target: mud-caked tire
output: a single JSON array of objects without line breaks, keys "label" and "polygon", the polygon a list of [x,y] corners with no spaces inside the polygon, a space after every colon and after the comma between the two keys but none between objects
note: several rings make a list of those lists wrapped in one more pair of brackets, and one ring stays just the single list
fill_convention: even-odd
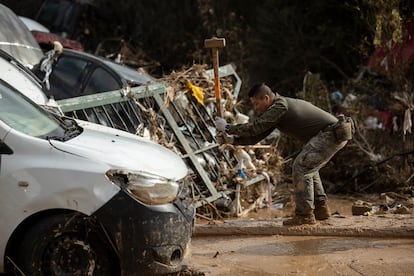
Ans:
[{"label": "mud-caked tire", "polygon": [[17,249],[17,254],[14,258],[14,274],[17,275],[22,272],[26,275],[40,276],[75,275],[100,275],[107,276],[120,275],[119,260],[100,226],[91,218],[75,214],[61,214],[44,218],[33,225],[27,230]]}]

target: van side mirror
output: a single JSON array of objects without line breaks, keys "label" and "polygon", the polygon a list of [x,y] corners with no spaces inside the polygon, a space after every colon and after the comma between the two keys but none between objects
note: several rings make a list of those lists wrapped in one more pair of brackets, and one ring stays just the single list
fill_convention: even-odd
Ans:
[{"label": "van side mirror", "polygon": [[6,154],[8,155],[13,154],[13,150],[7,145],[2,141],[0,139],[0,154]]}]

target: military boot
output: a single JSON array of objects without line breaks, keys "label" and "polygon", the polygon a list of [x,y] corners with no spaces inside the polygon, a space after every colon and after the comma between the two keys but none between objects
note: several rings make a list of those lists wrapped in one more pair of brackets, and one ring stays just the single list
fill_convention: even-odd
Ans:
[{"label": "military boot", "polygon": [[330,216],[330,211],[328,206],[325,200],[321,201],[315,201],[315,208],[314,213],[316,220],[325,220],[329,218]]},{"label": "military boot", "polygon": [[283,221],[283,225],[287,226],[306,225],[316,224],[316,222],[314,214],[298,215],[297,213],[293,218]]}]

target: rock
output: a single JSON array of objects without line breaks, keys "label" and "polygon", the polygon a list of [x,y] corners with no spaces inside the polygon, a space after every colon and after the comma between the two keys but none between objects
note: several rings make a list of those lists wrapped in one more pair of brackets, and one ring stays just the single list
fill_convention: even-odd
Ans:
[{"label": "rock", "polygon": [[372,204],[370,203],[359,200],[352,205],[352,215],[357,216],[364,215],[368,212],[371,212],[372,208]]}]

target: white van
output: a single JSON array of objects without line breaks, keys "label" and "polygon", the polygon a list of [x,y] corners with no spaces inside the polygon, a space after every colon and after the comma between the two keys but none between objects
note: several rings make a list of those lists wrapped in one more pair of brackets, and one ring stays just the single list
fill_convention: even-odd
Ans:
[{"label": "white van", "polygon": [[18,91],[17,86],[2,68],[0,64],[0,271],[17,275],[157,275],[180,272],[188,263],[190,256],[190,243],[195,211],[187,181],[187,167],[179,156],[159,145],[146,139],[118,130],[49,113]]},{"label": "white van", "polygon": [[6,52],[0,49],[0,64],[1,76],[4,81],[10,84],[23,93],[33,101],[39,105],[40,105],[51,110],[55,109],[55,111],[59,112],[57,103],[52,99],[47,97],[44,92],[39,80],[32,72],[13,57]]}]

